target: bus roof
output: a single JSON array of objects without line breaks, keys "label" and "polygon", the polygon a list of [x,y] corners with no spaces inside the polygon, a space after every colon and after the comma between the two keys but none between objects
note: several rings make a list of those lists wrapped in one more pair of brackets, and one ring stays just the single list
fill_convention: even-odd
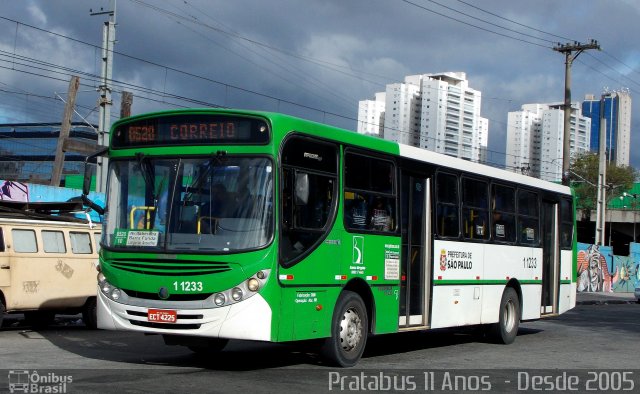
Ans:
[{"label": "bus roof", "polygon": [[368,149],[395,155],[427,163],[437,164],[448,168],[477,174],[506,181],[559,193],[570,195],[571,191],[569,187],[563,185],[508,171],[484,164],[477,163],[443,154],[386,140],[372,136],[365,135],[352,131],[293,116],[275,112],[214,108],[191,108],[160,111],[142,114],[122,119],[114,123],[113,128],[126,123],[148,118],[185,114],[207,114],[205,113],[231,115],[258,116],[266,118],[272,122],[276,121],[288,131],[297,131],[323,138],[362,147]]}]

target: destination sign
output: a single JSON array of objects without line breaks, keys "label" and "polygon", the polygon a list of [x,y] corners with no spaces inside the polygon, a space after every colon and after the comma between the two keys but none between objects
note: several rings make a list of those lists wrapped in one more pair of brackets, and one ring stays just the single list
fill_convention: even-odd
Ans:
[{"label": "destination sign", "polygon": [[219,115],[196,114],[198,115],[171,115],[145,119],[119,125],[114,131],[112,137],[112,147],[119,148],[151,146],[190,145],[229,144],[266,144],[269,140],[269,130],[266,122],[261,119]]}]

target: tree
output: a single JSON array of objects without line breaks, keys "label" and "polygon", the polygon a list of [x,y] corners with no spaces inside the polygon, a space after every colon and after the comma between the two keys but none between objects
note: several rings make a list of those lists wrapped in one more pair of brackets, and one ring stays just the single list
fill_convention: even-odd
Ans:
[{"label": "tree", "polygon": [[[597,202],[597,191],[599,164],[599,155],[594,153],[587,152],[576,156],[572,159],[570,169],[570,176],[571,184],[575,189],[577,200],[577,208],[587,210],[595,209]],[[607,163],[606,172],[606,182],[607,186],[606,195],[606,203],[608,204],[612,199],[621,195],[632,187],[637,178],[638,173],[633,167],[627,166],[618,166],[613,163]]]}]

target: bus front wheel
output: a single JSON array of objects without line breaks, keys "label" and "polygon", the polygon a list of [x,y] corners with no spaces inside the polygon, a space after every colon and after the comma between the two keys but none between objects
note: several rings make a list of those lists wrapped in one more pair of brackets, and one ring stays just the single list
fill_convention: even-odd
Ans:
[{"label": "bus front wheel", "polygon": [[97,329],[97,313],[96,298],[91,296],[86,302],[83,308],[82,313],[82,319],[86,327],[90,329]]},{"label": "bus front wheel", "polygon": [[322,349],[322,354],[328,362],[334,365],[342,367],[350,367],[355,365],[363,354],[367,339],[368,331],[368,319],[366,307],[362,299],[357,293],[350,291],[345,291],[340,295],[333,314],[331,330],[331,336],[325,340]]},{"label": "bus front wheel", "polygon": [[501,300],[499,311],[499,321],[496,323],[491,325],[489,333],[492,341],[496,343],[507,344],[514,342],[518,331],[520,318],[520,305],[518,296],[515,290],[508,286],[504,291]]}]

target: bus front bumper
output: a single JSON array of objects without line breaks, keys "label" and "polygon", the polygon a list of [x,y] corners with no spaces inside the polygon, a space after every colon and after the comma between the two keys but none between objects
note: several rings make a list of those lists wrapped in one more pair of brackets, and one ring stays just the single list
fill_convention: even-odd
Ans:
[{"label": "bus front bumper", "polygon": [[106,297],[102,292],[98,290],[97,316],[98,328],[109,330],[120,330],[135,331],[147,333],[201,336],[207,337],[267,341],[271,341],[271,326],[272,312],[270,306],[259,293],[241,302],[223,307],[204,309],[188,309],[170,308],[177,313],[176,323],[158,323],[150,322],[147,317],[149,309],[157,309],[118,303]]}]

